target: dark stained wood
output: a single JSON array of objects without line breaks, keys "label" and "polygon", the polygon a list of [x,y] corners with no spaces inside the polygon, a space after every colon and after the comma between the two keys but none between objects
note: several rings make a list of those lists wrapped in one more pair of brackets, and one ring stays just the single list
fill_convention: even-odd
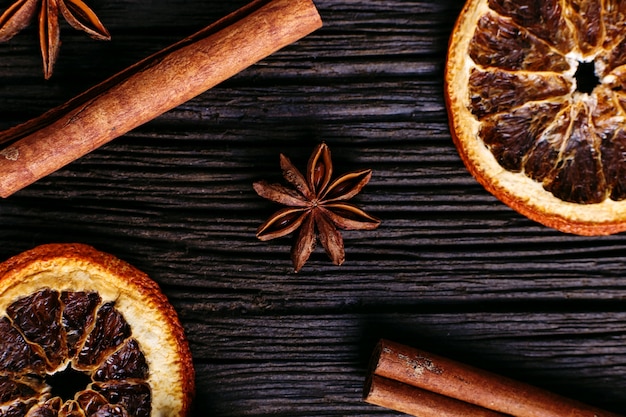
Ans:
[{"label": "dark stained wood", "polygon": [[[197,370],[196,416],[392,416],[398,414],[360,401],[369,354],[378,338],[385,337],[473,364],[617,412],[626,411],[626,289],[625,236],[575,237],[547,229],[513,212],[482,189],[464,169],[450,138],[442,92],[442,74],[448,37],[463,2],[458,0],[384,1],[316,0],[326,27],[200,96],[0,202],[0,255],[3,259],[41,243],[75,241],[90,244],[129,261],[157,280],[177,309],[189,337]],[[246,1],[179,0],[171,1],[89,0],[114,38],[108,43],[94,41],[64,25],[61,52],[52,80],[43,81],[35,28],[31,27],[0,47],[0,128],[9,127],[42,113],[131,64],[235,10]],[[302,169],[315,145],[323,140],[330,145],[337,173],[372,167],[375,175],[355,201],[384,221],[376,232],[344,232],[348,258],[342,268],[331,265],[320,247],[299,274],[293,274],[289,258],[290,238],[262,243],[255,238],[256,227],[279,207],[256,196],[251,183],[260,179],[281,180],[277,154],[284,152]]]}]

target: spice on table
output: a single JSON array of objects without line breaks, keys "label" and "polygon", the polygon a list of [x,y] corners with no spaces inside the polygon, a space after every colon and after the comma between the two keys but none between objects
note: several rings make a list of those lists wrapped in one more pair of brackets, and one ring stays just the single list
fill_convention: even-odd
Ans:
[{"label": "spice on table", "polygon": [[462,401],[405,384],[392,379],[381,377],[377,375],[371,375],[366,384],[367,394],[366,402],[417,417],[512,417],[509,415],[500,413]]},{"label": "spice on table", "polygon": [[73,28],[84,31],[91,37],[98,40],[110,40],[110,34],[100,21],[94,12],[81,0],[18,0],[0,16],[0,42],[7,41],[31,23],[34,19],[39,5],[39,35],[45,78],[49,79],[52,74],[54,65],[58,56],[60,44],[60,31],[58,18],[59,12]]},{"label": "spice on table", "polygon": [[86,154],[206,91],[284,47],[304,37],[322,26],[321,18],[312,0],[255,0],[190,36],[138,62],[63,104],[35,118],[0,133],[0,142],[6,146],[0,152],[0,197],[7,197]]},{"label": "spice on table", "polygon": [[369,169],[344,174],[331,182],[333,167],[329,148],[324,142],[316,147],[309,160],[305,177],[284,154],[280,154],[280,164],[284,177],[296,190],[278,184],[271,184],[265,181],[254,182],[253,186],[256,192],[262,197],[287,206],[274,214],[257,229],[257,237],[264,241],[285,236],[299,229],[297,238],[293,246],[291,255],[296,273],[302,268],[315,248],[317,236],[329,257],[337,265],[341,265],[345,259],[344,245],[342,236],[338,229],[353,230],[372,230],[378,227],[381,221],[352,204],[345,202],[360,192],[369,181],[373,172]]},{"label": "spice on table", "polygon": [[[380,340],[372,356],[371,365],[365,386],[364,398],[366,402],[400,411],[422,417],[436,417],[451,416],[478,417],[498,415],[521,417],[559,417],[570,416],[583,417],[621,417],[620,415],[599,409],[508,378],[436,355],[386,340]],[[459,412],[460,407],[470,406],[469,411]]]}]

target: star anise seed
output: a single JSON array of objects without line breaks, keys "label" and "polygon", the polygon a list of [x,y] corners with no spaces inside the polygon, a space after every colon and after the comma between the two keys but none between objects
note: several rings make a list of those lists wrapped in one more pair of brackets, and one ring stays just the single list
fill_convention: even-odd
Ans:
[{"label": "star anise seed", "polygon": [[44,76],[47,80],[52,76],[53,68],[59,53],[60,39],[60,33],[58,17],[60,13],[73,28],[86,32],[90,37],[100,40],[110,40],[110,34],[100,21],[94,12],[81,0],[18,0],[0,16],[0,42],[9,40],[27,26],[34,20],[37,9],[39,6],[39,38],[44,70]]},{"label": "star anise seed", "polygon": [[295,272],[299,271],[309,258],[315,247],[318,238],[331,260],[337,265],[341,265],[345,259],[344,245],[342,236],[338,229],[353,230],[372,230],[377,228],[381,221],[346,201],[358,194],[371,178],[372,171],[368,169],[344,174],[331,182],[333,170],[330,151],[324,142],[316,147],[308,162],[306,177],[297,169],[285,155],[280,154],[280,164],[283,176],[295,189],[288,188],[280,184],[271,184],[265,181],[254,182],[253,186],[258,195],[287,207],[276,212],[258,228],[256,236],[264,241],[285,236],[299,229],[299,233],[293,246],[291,255]]}]

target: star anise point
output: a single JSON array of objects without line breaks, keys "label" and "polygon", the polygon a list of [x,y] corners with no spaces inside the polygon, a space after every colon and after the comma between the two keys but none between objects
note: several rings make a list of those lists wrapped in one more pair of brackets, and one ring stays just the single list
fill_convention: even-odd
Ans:
[{"label": "star anise point", "polygon": [[35,19],[37,7],[39,6],[39,34],[41,51],[43,62],[43,70],[45,79],[49,79],[52,75],[54,65],[58,56],[60,44],[59,12],[73,28],[86,32],[90,37],[100,40],[110,40],[110,34],[92,10],[81,0],[18,0],[0,16],[0,42],[6,41],[10,39],[27,26]]}]

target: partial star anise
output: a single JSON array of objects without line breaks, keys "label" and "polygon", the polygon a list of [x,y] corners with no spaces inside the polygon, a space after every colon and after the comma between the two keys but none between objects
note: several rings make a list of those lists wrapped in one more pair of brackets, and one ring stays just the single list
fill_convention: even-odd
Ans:
[{"label": "partial star anise", "polygon": [[361,170],[343,175],[331,182],[332,166],[330,150],[326,144],[322,143],[316,147],[308,162],[306,177],[302,175],[286,156],[280,154],[280,163],[284,177],[296,190],[277,184],[270,184],[265,181],[254,182],[254,189],[262,197],[287,206],[274,214],[258,228],[256,236],[263,241],[281,237],[300,229],[291,254],[295,272],[299,271],[307,261],[315,247],[317,234],[321,243],[331,260],[337,265],[341,265],[345,259],[344,243],[338,228],[349,230],[373,230],[379,226],[380,220],[366,213],[354,205],[344,202],[359,193],[371,178],[371,170]]},{"label": "partial star anise", "polygon": [[51,77],[54,65],[58,56],[60,44],[60,33],[58,17],[59,12],[73,28],[86,32],[90,37],[100,40],[110,40],[110,35],[96,15],[82,0],[18,0],[0,16],[0,42],[7,41],[32,22],[39,6],[39,34],[41,51],[43,60],[44,76],[47,80]]}]

